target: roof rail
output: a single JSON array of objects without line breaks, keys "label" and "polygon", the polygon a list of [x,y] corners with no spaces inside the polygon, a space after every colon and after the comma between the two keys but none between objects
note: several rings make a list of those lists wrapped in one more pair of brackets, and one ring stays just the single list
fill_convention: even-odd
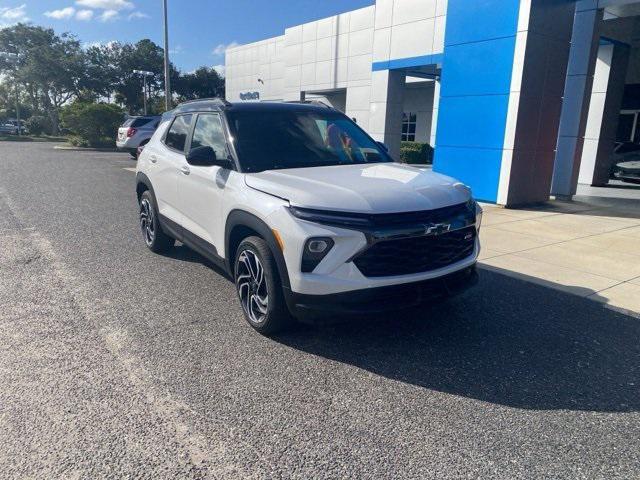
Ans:
[{"label": "roof rail", "polygon": [[332,106],[325,103],[319,100],[296,100],[294,101],[287,101],[284,103],[290,103],[307,104],[311,104],[321,106],[323,106],[329,109],[334,109]]},{"label": "roof rail", "polygon": [[218,103],[225,106],[231,106],[231,103],[229,102],[225,99],[218,97],[213,97],[209,98],[204,98],[189,100],[186,101],[181,103],[180,105],[189,104],[197,102],[207,102]]}]

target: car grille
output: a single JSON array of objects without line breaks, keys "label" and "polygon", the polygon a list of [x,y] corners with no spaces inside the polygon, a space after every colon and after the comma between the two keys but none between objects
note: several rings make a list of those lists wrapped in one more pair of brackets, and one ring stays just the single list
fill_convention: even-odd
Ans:
[{"label": "car grille", "polygon": [[442,268],[462,260],[473,254],[475,246],[476,232],[474,225],[465,228],[438,235],[412,237],[381,241],[373,244],[367,249],[356,256],[353,261],[365,277],[376,277],[415,274]]}]

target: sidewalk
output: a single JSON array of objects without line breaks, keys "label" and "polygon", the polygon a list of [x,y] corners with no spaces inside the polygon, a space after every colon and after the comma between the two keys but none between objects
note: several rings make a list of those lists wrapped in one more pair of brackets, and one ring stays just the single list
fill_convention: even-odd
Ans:
[{"label": "sidewalk", "polygon": [[507,209],[485,204],[483,224],[481,231],[482,250],[479,262],[485,267],[604,303],[609,306],[640,315],[640,201],[633,198],[607,198],[595,196],[579,196],[572,202],[552,201],[540,206],[518,209]]}]

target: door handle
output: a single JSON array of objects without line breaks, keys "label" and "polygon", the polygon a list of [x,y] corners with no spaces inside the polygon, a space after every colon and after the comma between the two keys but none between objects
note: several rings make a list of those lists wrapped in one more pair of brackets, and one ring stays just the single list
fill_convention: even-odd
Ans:
[{"label": "door handle", "polygon": [[154,155],[152,155],[150,156],[150,160],[152,163],[156,163],[157,161],[157,157]]},{"label": "door handle", "polygon": [[190,171],[189,166],[185,165],[183,165],[180,170],[183,174],[188,175],[190,174]]}]

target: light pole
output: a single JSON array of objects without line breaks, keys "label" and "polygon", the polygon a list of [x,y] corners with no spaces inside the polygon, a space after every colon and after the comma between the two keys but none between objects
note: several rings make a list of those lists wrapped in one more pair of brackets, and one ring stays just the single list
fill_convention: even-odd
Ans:
[{"label": "light pole", "polygon": [[165,105],[166,111],[170,110],[172,105],[171,98],[170,72],[169,55],[169,48],[168,25],[168,15],[167,0],[163,0],[164,22],[164,65],[165,87]]},{"label": "light pole", "polygon": [[14,73],[15,77],[14,80],[15,84],[16,106],[17,134],[20,138],[22,133],[22,128],[20,118],[19,92],[18,84],[17,75],[18,62],[20,57],[19,54],[12,53],[6,52],[0,52],[0,57],[14,64]]},{"label": "light pole", "polygon": [[143,85],[143,96],[144,114],[146,117],[147,113],[147,77],[152,76],[155,74],[153,72],[138,70],[133,70],[134,75],[135,74],[142,75],[144,84]]}]

